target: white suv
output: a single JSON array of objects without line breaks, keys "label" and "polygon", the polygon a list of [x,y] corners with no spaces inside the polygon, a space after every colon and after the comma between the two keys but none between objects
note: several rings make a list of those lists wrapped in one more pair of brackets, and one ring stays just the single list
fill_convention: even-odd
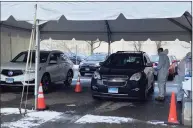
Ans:
[{"label": "white suv", "polygon": [[[41,83],[42,81],[44,91],[48,91],[49,87],[50,87],[51,83],[57,82],[64,81],[64,84],[70,86],[73,78],[73,64],[70,59],[66,56],[60,51],[40,51],[40,61],[39,76]],[[14,59],[7,63],[1,65],[1,76],[0,78],[1,86],[23,86],[23,84],[26,84],[28,86],[34,86],[35,80],[35,51],[32,51],[32,71],[28,72],[25,79],[25,83],[24,82],[24,77],[28,51],[24,51],[24,52],[19,53]]]}]

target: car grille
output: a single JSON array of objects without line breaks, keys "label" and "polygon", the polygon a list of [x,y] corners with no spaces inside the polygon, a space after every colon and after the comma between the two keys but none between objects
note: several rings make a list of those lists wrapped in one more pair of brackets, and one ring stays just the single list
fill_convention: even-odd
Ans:
[{"label": "car grille", "polygon": [[[3,75],[10,77],[21,75],[24,73],[20,70],[13,70],[3,69],[1,73]],[[12,74],[9,74],[9,72],[12,72]]]},{"label": "car grille", "polygon": [[128,78],[128,76],[118,75],[104,75],[106,76],[102,76],[102,80],[104,85],[109,86],[118,86],[116,87],[122,86],[126,86]]}]

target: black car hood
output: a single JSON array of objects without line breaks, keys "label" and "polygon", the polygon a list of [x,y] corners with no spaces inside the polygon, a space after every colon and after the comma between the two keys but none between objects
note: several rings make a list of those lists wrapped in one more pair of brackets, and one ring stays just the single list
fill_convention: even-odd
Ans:
[{"label": "black car hood", "polygon": [[140,72],[142,72],[144,69],[144,67],[142,67],[134,69],[120,69],[114,68],[100,67],[98,70],[101,75],[125,75],[129,76],[129,77],[135,73]]}]

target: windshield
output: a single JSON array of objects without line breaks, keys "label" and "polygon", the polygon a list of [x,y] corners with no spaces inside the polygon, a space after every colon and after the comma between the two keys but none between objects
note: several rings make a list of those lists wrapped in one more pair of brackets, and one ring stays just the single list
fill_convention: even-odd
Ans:
[{"label": "windshield", "polygon": [[106,57],[107,56],[101,55],[93,55],[91,56],[90,56],[85,60],[90,61],[104,61]]},{"label": "windshield", "polygon": [[[27,62],[27,58],[28,52],[22,52],[16,56],[11,62],[18,63],[26,63]],[[48,53],[44,52],[40,52],[40,63],[45,63],[47,60],[49,53],[47,52]],[[35,52],[32,52],[32,63],[35,63]]]},{"label": "windshield", "polygon": [[131,54],[113,54],[105,61],[103,66],[117,68],[134,68],[143,66],[143,60],[141,55]]},{"label": "windshield", "polygon": [[158,62],[159,60],[159,56],[157,55],[152,55],[151,57],[150,55],[150,60],[153,62]]}]

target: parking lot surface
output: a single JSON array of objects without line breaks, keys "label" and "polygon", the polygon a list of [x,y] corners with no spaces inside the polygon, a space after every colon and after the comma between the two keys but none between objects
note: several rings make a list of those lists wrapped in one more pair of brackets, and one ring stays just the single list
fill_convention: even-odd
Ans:
[{"label": "parking lot surface", "polygon": [[[90,75],[81,78],[82,93],[75,93],[74,90],[76,84],[77,72],[75,78],[71,87],[66,87],[59,83],[55,85],[50,93],[44,94],[45,98],[46,104],[49,107],[48,110],[38,112],[33,110],[34,106],[34,98],[33,91],[29,92],[27,103],[27,113],[25,116],[20,114],[18,109],[20,104],[21,94],[21,88],[8,89],[2,92],[1,93],[1,128],[31,128],[33,127],[46,128],[107,128],[111,127],[112,128],[165,128],[169,127],[184,128],[186,127],[182,125],[169,125],[164,123],[168,118],[171,92],[176,92],[177,90],[176,85],[174,81],[167,82],[167,94],[165,102],[158,102],[154,100],[154,99],[158,92],[157,83],[154,94],[149,97],[148,101],[143,103],[138,101],[124,100],[116,100],[108,99],[96,100],[92,99],[90,88]],[[180,120],[181,107],[177,103],[177,108],[178,120]],[[24,109],[24,104],[22,108]]]}]

